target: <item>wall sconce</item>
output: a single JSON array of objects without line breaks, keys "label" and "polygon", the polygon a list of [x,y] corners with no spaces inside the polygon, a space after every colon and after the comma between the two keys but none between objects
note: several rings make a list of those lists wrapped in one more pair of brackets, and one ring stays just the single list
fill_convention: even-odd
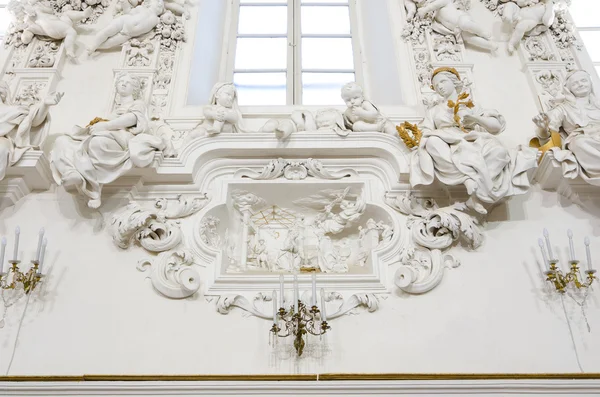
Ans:
[{"label": "wall sconce", "polygon": [[312,304],[310,309],[299,299],[298,280],[296,274],[293,277],[294,306],[286,310],[284,306],[284,276],[280,274],[280,292],[279,311],[277,308],[277,293],[274,289],[272,298],[273,304],[273,325],[270,330],[274,338],[294,336],[294,347],[298,356],[302,355],[306,344],[305,337],[306,333],[316,336],[324,335],[330,328],[327,323],[325,309],[325,296],[324,289],[321,289],[321,311],[316,304],[316,275],[313,271],[312,276]]},{"label": "wall sconce", "polygon": [[542,254],[546,269],[544,273],[547,277],[546,280],[551,282],[559,293],[565,293],[568,286],[573,285],[578,289],[590,287],[592,283],[596,278],[595,274],[596,270],[592,269],[591,255],[589,247],[590,243],[588,236],[585,238],[584,243],[586,247],[586,253],[588,268],[585,272],[587,281],[583,281],[580,274],[579,267],[579,261],[575,259],[575,253],[573,241],[573,234],[571,230],[567,230],[567,234],[569,239],[570,257],[570,269],[565,275],[559,267],[559,260],[554,257],[550,243],[548,230],[544,229],[544,237],[548,252],[548,256],[544,248],[544,241],[540,238],[538,241]]},{"label": "wall sconce", "polygon": [[4,258],[7,242],[6,237],[3,237],[0,246],[0,288],[4,290],[13,290],[23,288],[26,295],[33,291],[42,278],[42,269],[47,241],[44,237],[44,229],[40,229],[36,258],[31,261],[32,265],[27,272],[23,272],[18,268],[21,262],[18,258],[18,252],[20,229],[18,226],[15,230],[15,235],[13,259],[8,260],[9,266],[7,272],[4,272]]}]

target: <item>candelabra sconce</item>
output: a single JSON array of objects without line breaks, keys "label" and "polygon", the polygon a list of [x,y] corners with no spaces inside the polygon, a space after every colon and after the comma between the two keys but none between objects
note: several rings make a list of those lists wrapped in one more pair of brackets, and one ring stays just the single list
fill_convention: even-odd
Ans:
[{"label": "candelabra sconce", "polygon": [[571,230],[567,231],[570,249],[569,271],[565,274],[559,267],[559,260],[554,258],[550,243],[548,230],[544,228],[544,236],[549,256],[547,256],[544,246],[544,241],[540,238],[538,241],[546,268],[545,274],[547,281],[551,282],[559,293],[565,293],[569,284],[578,289],[583,289],[591,287],[593,281],[597,279],[595,275],[596,271],[592,267],[591,255],[589,246],[590,244],[589,238],[586,237],[584,241],[586,249],[586,253],[588,268],[585,272],[585,280],[581,275],[579,267],[580,261],[575,259],[575,253],[573,241],[573,234]]},{"label": "candelabra sconce", "polygon": [[272,295],[273,305],[273,324],[270,331],[274,339],[292,336],[294,337],[293,345],[299,358],[303,353],[306,343],[306,337],[308,334],[316,336],[322,336],[331,328],[328,324],[326,319],[325,304],[325,294],[323,289],[321,289],[321,310],[316,304],[316,274],[312,273],[312,304],[310,308],[298,298],[299,293],[297,276],[294,274],[294,283],[293,287],[294,297],[294,307],[290,306],[289,310],[285,310],[283,297],[284,291],[284,278],[282,274],[280,277],[280,306],[277,311],[277,294],[275,290]]},{"label": "candelabra sconce", "polygon": [[278,321],[274,323],[270,331],[276,337],[286,337],[293,336],[294,340],[293,345],[298,356],[302,355],[306,344],[305,337],[307,333],[315,336],[319,336],[323,335],[331,328],[317,306],[313,306],[309,309],[302,301],[297,301],[297,307],[298,309],[296,313],[292,307],[287,311],[282,307],[279,309],[277,317]]},{"label": "candelabra sconce", "polygon": [[19,267],[21,262],[18,258],[18,250],[20,230],[18,226],[15,231],[14,259],[7,261],[10,265],[7,272],[4,272],[4,257],[7,241],[5,237],[2,238],[0,248],[0,288],[3,290],[13,290],[22,288],[26,294],[31,293],[42,279],[42,267],[47,241],[44,237],[44,229],[40,229],[36,259],[31,261],[31,267],[24,273]]}]

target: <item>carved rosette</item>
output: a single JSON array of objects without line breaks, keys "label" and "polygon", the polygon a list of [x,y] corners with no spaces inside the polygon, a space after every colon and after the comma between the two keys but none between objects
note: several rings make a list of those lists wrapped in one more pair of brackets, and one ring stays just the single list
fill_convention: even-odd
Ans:
[{"label": "carved rosette", "polygon": [[297,161],[285,160],[281,158],[275,160],[271,160],[259,173],[249,169],[240,169],[237,174],[241,177],[245,177],[257,180],[273,180],[283,177],[289,180],[303,180],[310,176],[315,178],[322,179],[336,180],[357,175],[356,171],[349,169],[345,169],[335,172],[331,172],[325,169],[321,161],[312,158],[302,161]]}]

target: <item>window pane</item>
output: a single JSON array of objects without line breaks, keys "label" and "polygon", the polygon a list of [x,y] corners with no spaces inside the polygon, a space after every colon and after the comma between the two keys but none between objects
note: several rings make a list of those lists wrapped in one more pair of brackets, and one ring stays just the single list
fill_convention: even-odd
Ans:
[{"label": "window pane", "polygon": [[348,2],[348,0],[302,0],[301,2],[302,4],[309,3],[321,4],[326,3],[334,3],[347,4]]},{"label": "window pane", "polygon": [[279,4],[286,5],[288,1],[284,0],[240,0],[240,4],[255,3],[266,3]]},{"label": "window pane", "polygon": [[302,69],[354,69],[353,62],[352,42],[350,38],[302,38]]},{"label": "window pane", "polygon": [[593,62],[600,62],[600,31],[581,31],[580,35],[587,50]]},{"label": "window pane", "polygon": [[12,20],[12,18],[10,14],[6,8],[0,8],[0,36],[4,36],[8,27],[10,24]]},{"label": "window pane", "polygon": [[600,66],[596,66],[595,68],[598,75],[600,78]]},{"label": "window pane", "polygon": [[569,11],[577,27],[600,27],[600,1],[596,0],[573,0],[570,7]]},{"label": "window pane", "polygon": [[238,38],[237,43],[235,59],[235,69],[285,69],[287,62],[287,38]]},{"label": "window pane", "polygon": [[301,6],[301,29],[303,34],[350,34],[350,26],[349,7],[307,6]]},{"label": "window pane", "polygon": [[286,105],[286,73],[234,73],[233,81],[238,91],[238,103],[241,105]]},{"label": "window pane", "polygon": [[238,34],[287,34],[287,7],[283,6],[241,6],[240,10],[238,30]]},{"label": "window pane", "polygon": [[354,73],[302,73],[302,103],[305,105],[345,105],[341,97],[341,87],[347,83],[355,80]]}]

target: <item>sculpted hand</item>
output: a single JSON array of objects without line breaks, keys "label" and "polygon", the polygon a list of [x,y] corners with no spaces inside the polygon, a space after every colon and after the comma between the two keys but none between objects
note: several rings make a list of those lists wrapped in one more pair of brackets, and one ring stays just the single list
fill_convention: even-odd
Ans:
[{"label": "sculpted hand", "polygon": [[109,125],[108,122],[99,122],[91,126],[89,130],[91,135],[93,135],[96,133],[108,130],[109,129]]},{"label": "sculpted hand", "polygon": [[480,119],[478,116],[466,114],[462,119],[463,125],[467,128],[472,128],[479,124],[480,124]]},{"label": "sculpted hand", "polygon": [[418,9],[417,14],[420,18],[424,18],[429,11],[430,10],[426,7],[422,7]]},{"label": "sculpted hand", "polygon": [[537,125],[537,126],[543,130],[547,131],[549,129],[549,125],[550,121],[549,116],[545,113],[540,113],[531,120]]},{"label": "sculpted hand", "polygon": [[58,92],[54,92],[46,97],[44,100],[44,104],[51,106],[58,104],[64,95],[64,93]]},{"label": "sculpted hand", "polygon": [[225,121],[226,113],[225,109],[218,109],[215,115],[217,121],[223,122]]}]

